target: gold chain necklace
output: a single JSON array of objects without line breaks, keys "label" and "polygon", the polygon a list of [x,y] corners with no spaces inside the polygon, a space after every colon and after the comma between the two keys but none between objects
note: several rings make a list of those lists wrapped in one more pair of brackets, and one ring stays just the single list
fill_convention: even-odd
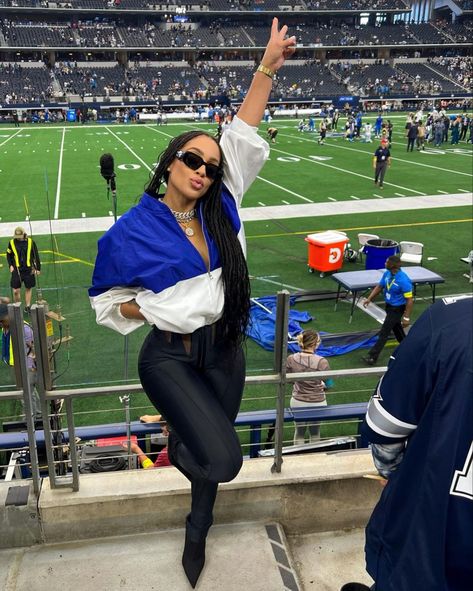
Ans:
[{"label": "gold chain necklace", "polygon": [[[178,223],[184,227],[185,234],[189,237],[194,236],[195,232],[189,225],[196,216],[196,207],[188,211],[183,212],[179,212],[172,209],[169,205],[165,204],[169,209],[175,218]],[[159,198],[160,201],[164,203],[163,198]]]}]

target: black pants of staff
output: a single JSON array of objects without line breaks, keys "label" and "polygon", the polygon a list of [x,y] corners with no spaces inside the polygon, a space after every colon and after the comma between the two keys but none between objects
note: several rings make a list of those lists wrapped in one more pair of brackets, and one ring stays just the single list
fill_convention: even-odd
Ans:
[{"label": "black pants of staff", "polygon": [[378,181],[380,186],[383,186],[384,178],[388,165],[387,161],[382,161],[384,162],[376,162],[375,173],[375,182],[378,183]]},{"label": "black pants of staff", "polygon": [[407,151],[413,151],[416,138],[408,138],[407,149]]},{"label": "black pants of staff", "polygon": [[217,492],[218,483],[233,480],[242,466],[242,454],[239,440],[233,425],[239,409],[245,381],[245,360],[241,349],[235,351],[216,335],[216,326],[202,327],[190,335],[182,335],[153,329],[146,338],[139,355],[139,375],[144,389],[153,404],[169,423],[171,430],[168,447],[170,461],[190,480],[192,502],[190,515],[187,520],[187,526],[196,540],[204,538],[213,522],[213,509]]},{"label": "black pants of staff", "polygon": [[386,304],[386,316],[384,322],[378,335],[378,340],[370,350],[368,356],[376,361],[385,345],[390,335],[391,331],[393,331],[396,338],[399,343],[405,338],[405,333],[401,322],[405,309],[405,305],[397,306],[393,306],[389,304]]}]

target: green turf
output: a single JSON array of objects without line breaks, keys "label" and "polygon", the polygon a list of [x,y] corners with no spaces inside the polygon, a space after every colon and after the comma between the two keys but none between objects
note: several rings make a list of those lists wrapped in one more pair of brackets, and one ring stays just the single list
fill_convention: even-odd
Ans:
[{"label": "green turf", "polygon": [[[111,152],[115,157],[119,195],[119,213],[128,209],[140,194],[158,155],[172,136],[195,127],[213,129],[210,125],[189,123],[165,126],[88,126],[48,127],[40,126],[23,128],[19,131],[4,129],[0,138],[0,154],[2,158],[2,221],[25,219],[25,199],[32,219],[48,219],[48,206],[52,217],[76,218],[108,215],[112,205],[106,199],[105,183],[99,174],[98,159],[103,152]],[[295,121],[280,121],[277,144],[272,144],[270,159],[245,197],[244,206],[272,205],[288,203],[325,202],[332,200],[378,199],[379,190],[372,183],[372,154],[378,144],[351,143],[342,138],[329,138],[324,146],[318,146],[315,134],[297,132]],[[387,175],[383,198],[404,195],[455,193],[472,190],[471,145],[464,142],[459,146],[445,145],[445,149],[437,150],[428,147],[426,152],[406,153],[402,130],[403,117],[396,121],[392,150],[393,164]],[[62,152],[60,188],[58,196],[59,157]]]},{"label": "green turf", "polygon": [[[115,157],[119,195],[119,214],[129,208],[140,195],[157,155],[164,149],[170,137],[196,126],[190,123],[164,127],[144,126],[78,126],[22,128],[14,138],[15,129],[2,129],[0,140],[2,195],[1,222],[23,222],[28,232],[27,212],[34,221],[56,216],[60,219],[84,219],[108,215],[112,207],[106,196],[105,182],[99,175],[98,159],[103,152],[111,152]],[[424,265],[445,277],[446,283],[437,287],[437,294],[451,294],[469,291],[470,286],[463,275],[467,267],[459,259],[472,249],[472,207],[439,208],[434,209],[298,218],[245,223],[253,296],[273,294],[280,288],[335,290],[336,286],[331,278],[308,273],[306,235],[320,230],[337,229],[346,231],[353,246],[357,246],[357,232],[366,231],[396,240],[416,240],[424,243]],[[74,336],[69,346],[63,345],[57,354],[57,386],[120,383],[125,380],[124,338],[96,325],[87,297],[99,233],[84,233],[35,236],[44,262],[40,282],[42,293],[54,310],[58,307],[66,318],[62,330]],[[276,145],[271,144],[271,157],[245,198],[244,206],[295,204],[313,202],[349,201],[354,198],[380,200],[372,182],[371,156],[377,144],[350,143],[343,139],[328,139],[326,146],[318,146],[311,134],[298,134],[295,121],[277,122],[280,130]],[[420,193],[435,194],[466,192],[472,189],[471,146],[463,142],[459,148],[448,146],[439,152],[406,154],[403,136],[404,115],[395,120],[392,169],[388,172],[383,197],[414,196]],[[376,328],[376,322],[357,309],[352,324],[348,325],[349,307],[342,302],[334,312],[332,301],[297,303],[297,309],[310,311],[314,319],[308,326],[332,333]],[[117,396],[78,399],[74,402],[77,425],[123,420],[124,415]],[[366,400],[375,385],[375,379],[348,378],[338,381],[328,399],[332,403]],[[246,389],[242,410],[274,407],[274,388],[254,387]],[[272,371],[272,355],[252,342],[247,342],[248,374]],[[137,380],[136,360],[146,329],[140,329],[128,337],[128,379]],[[361,352],[329,359],[333,369],[359,367]],[[133,395],[132,419],[151,409],[145,395]],[[414,319],[430,304],[428,287],[420,287],[414,310]],[[19,411],[19,403],[3,402],[0,406],[0,416],[15,416]],[[5,367],[0,373],[0,387],[9,388],[13,381]],[[344,270],[363,269],[362,263],[345,263]],[[5,265],[1,270],[4,286],[8,285],[8,273]],[[391,351],[387,347],[379,361],[385,363]],[[326,426],[322,435],[332,434],[333,428]],[[351,432],[355,427],[343,427],[342,432]],[[60,167],[61,144],[64,139],[62,162]],[[58,192],[58,170],[62,178]],[[313,156],[328,158],[314,161]]]}]

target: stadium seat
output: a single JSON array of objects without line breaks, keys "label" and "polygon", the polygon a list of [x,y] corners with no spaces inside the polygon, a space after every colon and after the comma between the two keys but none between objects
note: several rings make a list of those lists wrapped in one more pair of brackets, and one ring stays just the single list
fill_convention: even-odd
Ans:
[{"label": "stadium seat", "polygon": [[473,283],[473,250],[471,251],[470,251],[467,257],[462,257],[460,260],[468,264],[470,269],[470,273],[468,274],[463,274],[464,277],[468,278],[470,283]]},{"label": "stadium seat", "polygon": [[358,254],[360,258],[360,261],[362,261],[365,246],[368,240],[375,239],[379,239],[378,235],[363,233],[358,233],[358,237],[359,245]]},{"label": "stadium seat", "polygon": [[401,262],[407,263],[411,263],[421,265],[423,256],[423,250],[424,244],[416,242],[401,241],[399,247],[400,245],[400,256]]}]

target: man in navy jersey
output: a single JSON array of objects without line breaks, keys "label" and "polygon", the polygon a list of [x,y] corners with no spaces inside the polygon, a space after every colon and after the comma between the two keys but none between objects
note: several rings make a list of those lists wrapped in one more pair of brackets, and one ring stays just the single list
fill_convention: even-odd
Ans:
[{"label": "man in navy jersey", "polygon": [[395,353],[369,404],[362,433],[372,444],[374,462],[381,475],[388,479],[380,500],[374,510],[366,530],[366,553],[367,571],[375,581],[374,591],[468,591],[473,579],[473,297],[446,297],[424,312]]},{"label": "man in navy jersey", "polygon": [[381,279],[364,302],[362,306],[367,307],[372,300],[380,293],[383,292],[386,305],[386,315],[377,340],[366,356],[362,358],[368,365],[374,365],[376,362],[390,335],[392,330],[399,344],[405,337],[404,328],[409,326],[413,303],[412,283],[407,274],[402,271],[400,257],[395,254],[387,258],[385,265],[386,269]]},{"label": "man in navy jersey", "polygon": [[373,158],[373,166],[375,173],[374,184],[377,185],[379,181],[379,188],[383,189],[384,178],[387,168],[391,166],[391,154],[389,148],[389,141],[385,138],[381,138],[380,145],[375,152]]}]

